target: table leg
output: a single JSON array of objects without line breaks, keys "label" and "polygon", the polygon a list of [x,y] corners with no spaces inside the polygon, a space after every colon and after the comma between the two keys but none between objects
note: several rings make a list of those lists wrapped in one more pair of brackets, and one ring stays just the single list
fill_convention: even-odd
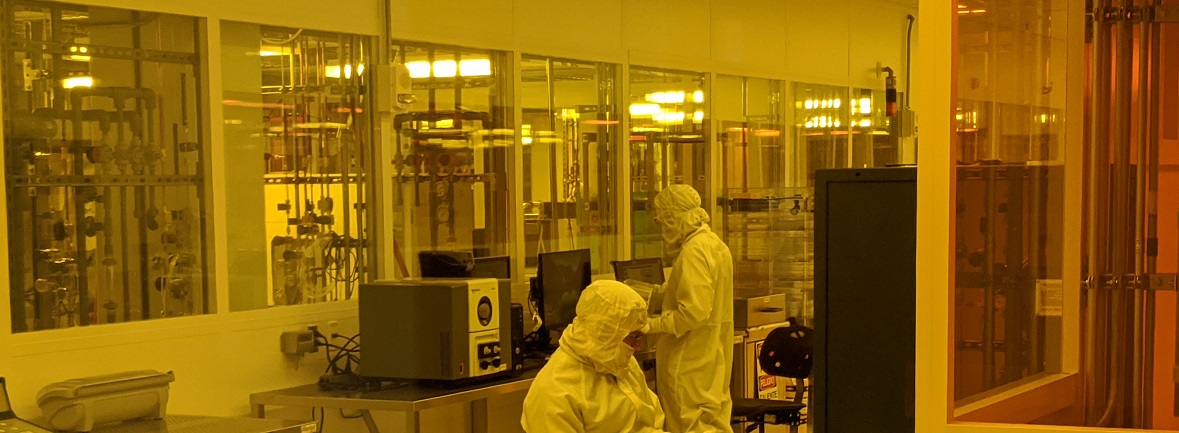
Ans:
[{"label": "table leg", "polygon": [[379,429],[369,410],[362,410],[361,413],[363,419],[369,432],[370,433],[379,433]]},{"label": "table leg", "polygon": [[405,413],[405,433],[419,433],[420,425],[420,412],[416,411],[410,411]]},{"label": "table leg", "polygon": [[265,410],[266,404],[252,404],[252,416],[261,419],[265,418]]},{"label": "table leg", "polygon": [[471,402],[471,419],[472,423],[471,430],[472,433],[489,433],[488,418],[488,403],[486,399],[479,399]]}]

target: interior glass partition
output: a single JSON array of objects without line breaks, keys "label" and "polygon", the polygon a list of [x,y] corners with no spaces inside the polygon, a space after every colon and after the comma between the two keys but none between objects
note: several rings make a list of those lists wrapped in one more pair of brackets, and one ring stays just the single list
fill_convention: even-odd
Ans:
[{"label": "interior glass partition", "polygon": [[673,184],[693,185],[707,205],[710,199],[709,176],[709,137],[707,113],[706,76],[700,73],[674,71],[631,67],[629,76],[630,154],[633,254],[635,258],[662,257],[663,249],[661,231],[650,212],[652,201],[659,191]]},{"label": "interior glass partition", "polygon": [[394,42],[391,57],[408,70],[412,97],[398,102],[398,112],[393,118],[394,140],[391,146],[394,190],[392,195],[395,227],[393,235],[396,274],[402,277],[418,275],[418,253],[424,251],[468,251],[476,257],[507,256],[511,237],[508,163],[516,140],[512,90],[513,76],[512,55],[504,52],[411,42]]},{"label": "interior glass partition", "polygon": [[616,85],[618,69],[617,65],[524,55],[521,67],[520,87],[523,109],[520,140],[524,163],[523,169],[525,264],[529,272],[535,272],[538,253],[588,248],[592,250],[592,269],[595,274],[609,272],[611,260],[618,259],[616,238],[617,234],[618,202],[616,161],[621,131],[618,104],[621,92]]},{"label": "interior glass partition", "polygon": [[222,77],[226,143],[225,162],[231,187],[224,192],[228,222],[230,297],[233,310],[345,300],[353,297],[359,284],[371,278],[371,204],[372,128],[369,116],[369,37],[230,22],[222,22]]},{"label": "interior glass partition", "polygon": [[3,57],[4,169],[8,210],[8,254],[13,332],[19,332],[136,321],[209,313],[215,304],[208,277],[207,174],[208,143],[204,136],[199,21],[191,17],[53,2],[0,0],[0,51]]}]

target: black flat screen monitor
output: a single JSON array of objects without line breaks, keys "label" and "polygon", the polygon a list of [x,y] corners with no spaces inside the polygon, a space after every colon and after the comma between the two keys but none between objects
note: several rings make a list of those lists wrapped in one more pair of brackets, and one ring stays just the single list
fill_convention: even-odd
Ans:
[{"label": "black flat screen monitor", "polygon": [[474,268],[469,275],[473,278],[486,278],[507,279],[511,279],[511,265],[509,256],[498,256],[496,257],[479,257],[474,259]]},{"label": "black flat screen monitor", "polygon": [[538,278],[542,291],[542,304],[544,326],[549,331],[561,331],[572,322],[580,294],[591,282],[590,249],[539,254]]},{"label": "black flat screen monitor", "polygon": [[423,251],[419,253],[419,262],[422,278],[470,278],[474,260],[472,254],[468,252],[450,251]]},{"label": "black flat screen monitor", "polygon": [[662,285],[665,281],[664,270],[661,258],[646,258],[626,261],[613,261],[612,264],[614,268],[616,280],[622,282],[629,280],[633,280],[656,285]]}]

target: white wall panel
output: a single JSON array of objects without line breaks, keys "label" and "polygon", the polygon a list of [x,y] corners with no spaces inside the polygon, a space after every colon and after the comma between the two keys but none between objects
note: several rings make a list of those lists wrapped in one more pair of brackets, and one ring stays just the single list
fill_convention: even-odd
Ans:
[{"label": "white wall panel", "polygon": [[516,48],[523,53],[619,63],[625,60],[622,39],[622,20],[623,0],[579,0],[563,1],[541,0],[516,0],[514,17]]},{"label": "white wall panel", "polygon": [[786,19],[788,3],[778,0],[726,0],[712,2],[711,19],[711,59],[718,72],[751,76],[780,76],[785,72],[788,60],[786,50],[787,44]]},{"label": "white wall panel", "polygon": [[[848,81],[848,48],[849,44],[848,19],[850,0],[793,0],[788,2],[789,6],[786,17],[788,74],[791,80],[821,84],[846,85]],[[862,3],[866,0],[856,0]]]},{"label": "white wall panel", "polygon": [[506,50],[512,50],[514,41],[513,8],[513,0],[389,0],[391,5],[392,38],[450,44],[478,48],[488,48]]},{"label": "white wall panel", "polygon": [[702,71],[708,67],[711,50],[710,0],[633,0],[623,3],[623,25],[622,30],[624,47],[628,49],[631,63],[638,65]]}]

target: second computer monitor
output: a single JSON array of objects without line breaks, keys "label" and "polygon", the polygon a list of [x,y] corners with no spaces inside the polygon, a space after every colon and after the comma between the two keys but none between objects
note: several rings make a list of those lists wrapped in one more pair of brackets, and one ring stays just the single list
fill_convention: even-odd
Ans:
[{"label": "second computer monitor", "polygon": [[629,280],[633,280],[656,285],[662,285],[665,281],[664,270],[661,258],[646,258],[626,261],[613,261],[612,264],[614,268],[616,280],[622,282]]},{"label": "second computer monitor", "polygon": [[591,282],[590,249],[577,250],[539,254],[538,279],[543,292],[543,318],[546,329],[550,331],[561,331],[572,322],[580,294]]}]

